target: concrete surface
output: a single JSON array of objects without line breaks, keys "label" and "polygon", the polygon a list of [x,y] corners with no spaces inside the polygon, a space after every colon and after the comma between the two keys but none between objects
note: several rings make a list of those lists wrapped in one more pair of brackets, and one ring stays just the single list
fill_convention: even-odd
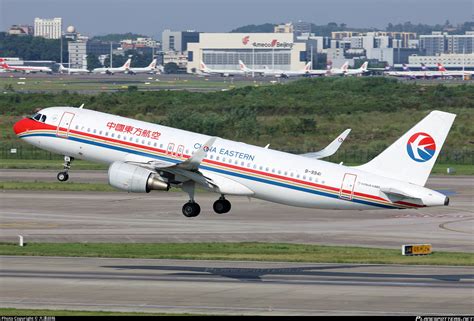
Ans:
[{"label": "concrete surface", "polygon": [[[469,176],[438,176],[430,179],[427,186],[450,194],[451,201],[450,206],[410,210],[338,211],[296,208],[248,198],[228,197],[232,204],[231,212],[224,215],[213,214],[212,204],[218,195],[201,192],[196,196],[202,210],[200,216],[190,219],[181,215],[181,207],[187,200],[185,194],[180,192],[153,192],[149,194],[128,194],[124,192],[106,192],[4,191],[0,192],[0,241],[16,241],[19,234],[24,235],[26,241],[71,242],[180,242],[225,241],[256,241],[356,245],[396,248],[408,243],[432,243],[435,250],[465,251],[474,252],[474,208],[473,204],[474,178]],[[34,180],[55,180],[56,171],[39,171],[1,170],[0,180],[27,180],[34,184]],[[72,181],[106,182],[106,171],[76,171],[70,173]]]},{"label": "concrete surface", "polygon": [[474,290],[472,268],[389,265],[263,263],[245,262],[115,259],[32,257],[0,257],[0,271],[1,281],[0,306],[22,308],[128,311],[221,314],[314,315],[340,314],[385,315],[412,314],[416,315],[443,314],[473,315]]}]

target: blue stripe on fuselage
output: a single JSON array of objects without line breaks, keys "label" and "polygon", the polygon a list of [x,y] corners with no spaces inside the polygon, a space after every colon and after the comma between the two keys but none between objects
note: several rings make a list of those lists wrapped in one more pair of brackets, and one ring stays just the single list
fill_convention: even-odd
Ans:
[{"label": "blue stripe on fuselage", "polygon": [[[397,207],[375,203],[368,201],[356,199],[348,200],[342,199],[337,195],[288,184],[257,177],[247,175],[217,168],[214,168],[203,164],[200,168],[211,171],[224,174],[242,178],[259,182],[273,185],[318,195],[332,198],[344,201],[350,201],[361,204],[383,208],[392,209]],[[115,146],[72,136],[69,136],[69,139],[75,141],[92,145],[119,151],[162,160],[172,163],[179,163],[180,161],[174,159],[145,152],[133,150],[128,148]],[[60,138],[52,134],[26,134],[28,135],[21,136],[21,138],[37,136],[45,137]]]}]

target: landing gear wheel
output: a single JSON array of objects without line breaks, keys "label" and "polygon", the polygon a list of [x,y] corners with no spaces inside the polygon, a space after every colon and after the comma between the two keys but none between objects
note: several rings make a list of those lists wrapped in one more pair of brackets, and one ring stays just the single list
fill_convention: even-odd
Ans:
[{"label": "landing gear wheel", "polygon": [[59,172],[57,175],[57,179],[62,182],[67,181],[69,177],[68,173],[66,172]]},{"label": "landing gear wheel", "polygon": [[231,208],[231,203],[227,200],[222,198],[214,202],[213,207],[214,211],[218,214],[222,214],[227,213],[229,212]]},{"label": "landing gear wheel", "polygon": [[195,217],[199,215],[200,213],[200,205],[194,202],[189,202],[185,204],[184,203],[182,210],[183,215],[187,217]]}]

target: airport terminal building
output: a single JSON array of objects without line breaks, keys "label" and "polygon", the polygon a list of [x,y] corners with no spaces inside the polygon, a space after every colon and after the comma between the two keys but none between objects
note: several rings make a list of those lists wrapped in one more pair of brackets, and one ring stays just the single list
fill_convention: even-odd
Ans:
[{"label": "airport terminal building", "polygon": [[199,70],[201,59],[210,69],[225,69],[232,70],[239,69],[239,60],[242,60],[249,68],[258,69],[268,68],[282,70],[302,70],[307,62],[306,45],[304,42],[295,42],[293,33],[200,33],[199,42],[188,44],[188,58],[187,73],[195,73]]}]

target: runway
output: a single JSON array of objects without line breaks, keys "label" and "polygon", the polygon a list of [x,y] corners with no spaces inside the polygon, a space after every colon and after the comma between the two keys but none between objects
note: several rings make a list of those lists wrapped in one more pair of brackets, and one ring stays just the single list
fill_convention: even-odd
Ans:
[{"label": "runway", "polygon": [[[187,201],[185,194],[180,192],[153,192],[149,194],[128,194],[124,192],[100,193],[96,192],[14,191],[1,191],[0,196],[0,241],[17,241],[19,235],[23,235],[28,242],[221,242],[256,241],[368,246],[400,249],[401,244],[416,243],[432,243],[434,250],[474,252],[474,203],[474,178],[470,176],[440,176],[429,178],[428,187],[450,193],[451,206],[410,210],[338,211],[296,208],[253,199],[229,197],[232,204],[231,213],[224,215],[213,214],[212,205],[217,196],[209,193],[198,193],[196,198],[203,212],[196,218],[185,218],[181,213],[182,204]],[[1,170],[0,174],[1,180],[18,180],[35,181],[55,180],[56,172],[40,170],[31,171],[13,170]],[[71,180],[81,182],[107,182],[105,171],[71,171]]]},{"label": "runway", "polygon": [[0,275],[3,290],[0,296],[1,307],[117,311],[166,312],[177,313],[299,315],[356,314],[419,315],[440,314],[473,315],[474,309],[472,304],[474,297],[474,276],[471,268],[460,267],[405,266],[342,264],[314,264],[163,260],[34,257],[1,257]]}]

